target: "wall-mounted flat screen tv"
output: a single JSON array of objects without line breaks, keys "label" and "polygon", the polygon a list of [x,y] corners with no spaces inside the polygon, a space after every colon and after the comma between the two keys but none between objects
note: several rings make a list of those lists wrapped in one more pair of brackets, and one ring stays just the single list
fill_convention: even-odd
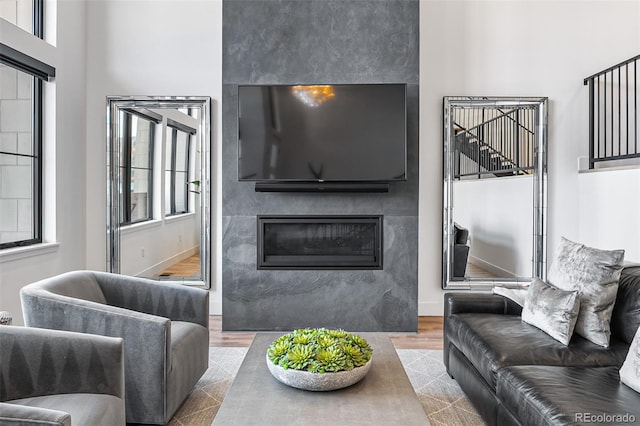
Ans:
[{"label": "wall-mounted flat screen tv", "polygon": [[242,85],[238,87],[238,177],[240,181],[275,182],[385,182],[406,180],[406,84],[340,84],[336,85]]}]

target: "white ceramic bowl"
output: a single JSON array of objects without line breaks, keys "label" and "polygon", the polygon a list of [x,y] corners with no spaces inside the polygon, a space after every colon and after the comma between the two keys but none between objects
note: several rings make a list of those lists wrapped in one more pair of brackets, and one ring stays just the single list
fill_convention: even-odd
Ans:
[{"label": "white ceramic bowl", "polygon": [[365,365],[349,370],[336,372],[316,373],[300,370],[296,370],[291,368],[287,369],[272,363],[267,354],[266,362],[270,372],[277,380],[284,384],[295,388],[312,391],[329,391],[344,388],[353,385],[362,379],[368,372],[371,366],[372,358]]}]

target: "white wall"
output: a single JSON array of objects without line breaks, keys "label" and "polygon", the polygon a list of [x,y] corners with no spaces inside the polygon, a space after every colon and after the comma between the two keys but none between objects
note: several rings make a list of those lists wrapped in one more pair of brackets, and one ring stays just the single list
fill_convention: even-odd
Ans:
[{"label": "white wall", "polygon": [[127,275],[156,278],[159,274],[170,266],[200,252],[199,233],[195,231],[199,229],[198,217],[194,212],[165,219],[161,219],[121,228],[120,246],[121,254],[120,273]]},{"label": "white wall", "polygon": [[213,313],[221,313],[220,268],[216,248],[221,246],[217,231],[220,227],[219,150],[221,110],[218,103],[221,98],[222,0],[121,1],[105,0],[90,0],[87,5],[87,131],[87,177],[86,184],[88,217],[87,226],[87,266],[92,269],[104,269],[106,265],[106,213],[104,208],[106,200],[105,137],[106,127],[105,98],[109,95],[134,95],[167,96],[175,95],[210,96],[212,100],[212,149],[214,156],[212,175],[212,207],[215,217],[211,227],[214,232],[212,236],[212,275],[211,308]]},{"label": "white wall", "polygon": [[56,3],[46,2],[47,41],[56,45],[48,44],[4,23],[0,27],[0,34],[3,42],[55,67],[56,75],[55,82],[45,84],[44,155],[46,159],[44,171],[44,222],[44,238],[47,243],[57,243],[42,249],[12,249],[4,251],[0,256],[0,310],[7,310],[13,314],[14,324],[23,324],[19,296],[20,288],[31,282],[73,269],[85,268],[86,239],[84,233],[86,220],[85,203],[85,183],[86,136],[85,113],[86,109],[85,36],[85,15],[86,5],[84,1],[67,0]]},{"label": "white wall", "polygon": [[470,259],[479,266],[494,273],[498,277],[522,277],[531,276],[533,248],[533,218],[531,213],[533,209],[533,176],[527,176],[485,179],[472,179],[453,182],[453,217],[456,222],[469,230],[470,244]]},{"label": "white wall", "polygon": [[[448,95],[523,96],[546,96],[550,98],[549,119],[549,169],[548,254],[550,260],[561,235],[579,242],[585,229],[601,224],[592,222],[592,218],[580,215],[581,196],[576,157],[588,154],[588,91],[582,82],[585,77],[636,55],[640,50],[640,2],[620,1],[544,1],[422,1],[420,11],[420,47],[421,53],[420,86],[420,112],[421,168],[420,173],[419,314],[424,315],[442,315],[443,293],[441,289],[441,226],[442,150],[442,97]],[[627,234],[617,242],[625,247],[637,244],[637,235]],[[608,240],[584,234],[593,244],[606,248]]]},{"label": "white wall", "polygon": [[579,173],[578,180],[579,206],[577,210],[580,242],[589,246],[610,249],[625,248],[625,260],[634,263],[640,263],[640,168],[622,170],[598,171]]}]

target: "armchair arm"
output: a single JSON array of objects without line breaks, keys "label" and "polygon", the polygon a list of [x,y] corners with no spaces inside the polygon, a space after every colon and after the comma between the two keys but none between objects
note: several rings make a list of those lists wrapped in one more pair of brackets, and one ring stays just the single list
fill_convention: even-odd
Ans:
[{"label": "armchair arm", "polygon": [[107,304],[163,317],[176,321],[183,321],[197,323],[208,329],[209,321],[209,292],[202,289],[168,283],[142,278],[95,271],[93,273],[101,288],[106,299]]},{"label": "armchair arm", "polygon": [[90,393],[109,394],[124,399],[124,347],[122,339],[61,331],[12,326],[1,326],[0,331],[0,376],[4,378],[4,386],[0,387],[0,401],[63,393]]},{"label": "armchair arm", "polygon": [[67,426],[71,426],[71,418],[69,414],[61,411],[54,410],[38,407],[28,406],[24,406],[16,404],[0,403],[0,424],[6,425],[35,426],[52,425]]},{"label": "armchair arm", "polygon": [[449,373],[450,338],[449,333],[450,316],[455,314],[468,313],[484,313],[491,314],[520,315],[522,310],[521,306],[509,299],[499,295],[483,293],[450,293],[445,293],[444,308],[443,355],[444,365]]},{"label": "armchair arm", "polygon": [[520,315],[522,310],[521,306],[509,299],[499,295],[480,293],[445,293],[444,314],[445,318],[452,314],[463,313],[487,313],[511,315]]}]

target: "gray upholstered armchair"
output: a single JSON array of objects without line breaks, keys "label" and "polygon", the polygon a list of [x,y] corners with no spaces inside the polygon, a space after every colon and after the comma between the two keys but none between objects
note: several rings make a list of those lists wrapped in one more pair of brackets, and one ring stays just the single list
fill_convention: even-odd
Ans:
[{"label": "gray upholstered armchair", "polygon": [[179,407],[208,366],[208,347],[209,343],[208,322],[209,313],[208,302],[209,293],[205,290],[147,279],[94,271],[73,271],[25,286],[21,291],[21,298],[25,324],[30,326],[66,330],[124,338],[125,355],[126,422],[153,424],[166,424]]},{"label": "gray upholstered armchair", "polygon": [[124,358],[123,339],[35,328],[11,326],[0,326],[0,424],[29,425],[65,425],[125,425],[124,379]]}]

